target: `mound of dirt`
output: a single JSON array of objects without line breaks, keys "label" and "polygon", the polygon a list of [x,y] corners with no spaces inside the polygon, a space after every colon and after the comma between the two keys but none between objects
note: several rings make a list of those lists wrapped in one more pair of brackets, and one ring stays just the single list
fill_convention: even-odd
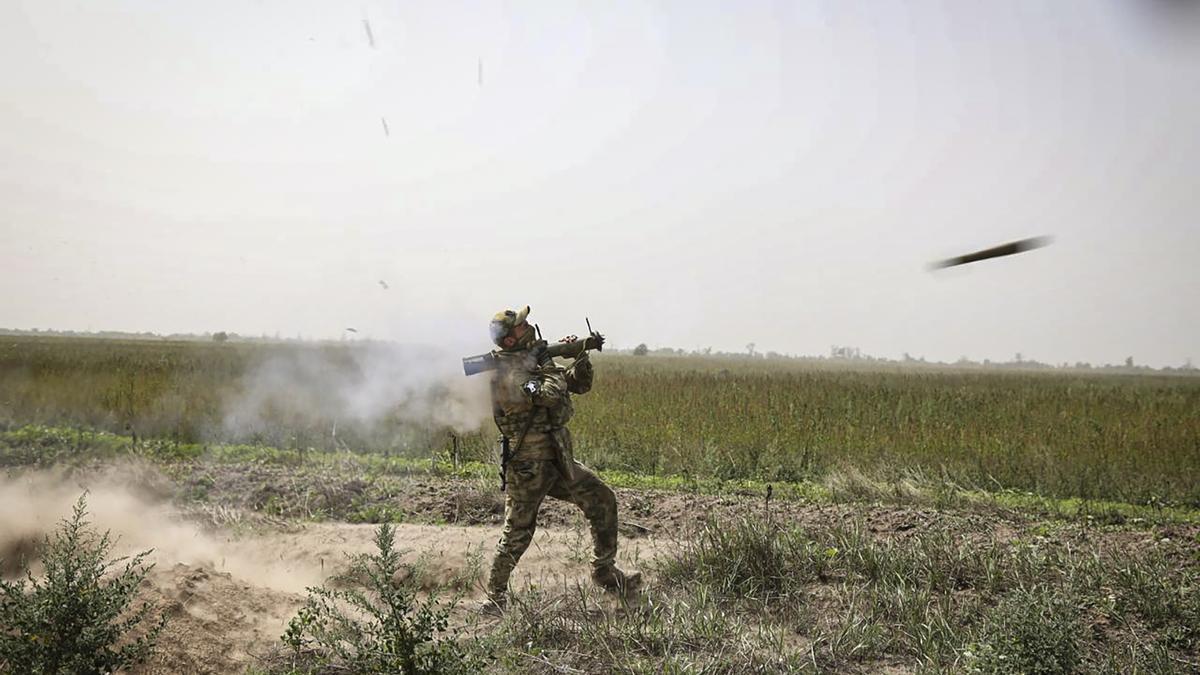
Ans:
[{"label": "mound of dirt", "polygon": [[301,605],[303,596],[245,583],[228,572],[220,572],[204,566],[176,563],[172,567],[155,569],[140,596],[166,612],[169,620],[159,640],[159,647],[149,661],[132,672],[138,673],[223,673],[240,672],[261,662],[277,644],[288,620]]}]

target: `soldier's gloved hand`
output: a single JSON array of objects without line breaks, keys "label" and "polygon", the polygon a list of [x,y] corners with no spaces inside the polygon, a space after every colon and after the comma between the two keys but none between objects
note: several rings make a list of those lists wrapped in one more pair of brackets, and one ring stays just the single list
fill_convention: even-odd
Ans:
[{"label": "soldier's gloved hand", "polygon": [[589,338],[593,344],[593,346],[596,350],[601,351],[605,342],[605,337],[601,334],[597,332],[592,332]]}]

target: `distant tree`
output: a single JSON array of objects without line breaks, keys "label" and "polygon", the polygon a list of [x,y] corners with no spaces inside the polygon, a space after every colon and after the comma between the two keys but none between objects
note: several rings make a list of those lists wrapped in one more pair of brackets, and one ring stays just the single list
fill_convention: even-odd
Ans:
[{"label": "distant tree", "polygon": [[212,341],[220,343],[226,342],[229,338],[228,334],[223,331],[212,334]]},{"label": "distant tree", "polygon": [[648,346],[644,343],[640,343],[634,348],[633,353],[636,356],[644,356],[648,354],[649,350]]},{"label": "distant tree", "polygon": [[746,346],[748,354],[751,357],[755,356],[756,343],[751,342]]},{"label": "distant tree", "polygon": [[1132,356],[1128,356],[1125,360],[1125,367],[1130,368],[1134,367],[1134,363],[1133,358]]}]

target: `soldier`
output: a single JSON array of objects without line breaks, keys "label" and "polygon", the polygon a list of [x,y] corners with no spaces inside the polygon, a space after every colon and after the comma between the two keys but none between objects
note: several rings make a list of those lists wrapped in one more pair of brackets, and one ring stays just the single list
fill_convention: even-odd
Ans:
[{"label": "soldier", "polygon": [[562,368],[538,352],[535,331],[527,322],[528,306],[518,311],[508,310],[496,314],[490,324],[492,340],[501,349],[493,353],[498,366],[491,385],[494,419],[511,452],[502,469],[505,498],[505,523],[488,580],[489,601],[484,610],[495,613],[505,608],[509,576],[533,538],[540,503],[548,495],[577,505],[588,519],[593,540],[592,580],[606,590],[624,593],[640,584],[640,572],[627,575],[614,565],[618,542],[616,497],[592,470],[573,460],[571,435],[565,426],[574,412],[570,395],[587,393],[592,386],[593,368],[584,349],[569,368]]}]

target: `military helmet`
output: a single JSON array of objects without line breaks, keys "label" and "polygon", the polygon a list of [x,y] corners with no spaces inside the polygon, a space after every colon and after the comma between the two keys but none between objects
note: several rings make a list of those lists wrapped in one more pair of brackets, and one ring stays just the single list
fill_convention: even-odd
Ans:
[{"label": "military helmet", "polygon": [[510,335],[513,329],[525,321],[530,311],[530,307],[526,306],[518,310],[507,309],[495,314],[490,323],[490,332],[493,342],[497,345],[503,347],[503,340]]}]

